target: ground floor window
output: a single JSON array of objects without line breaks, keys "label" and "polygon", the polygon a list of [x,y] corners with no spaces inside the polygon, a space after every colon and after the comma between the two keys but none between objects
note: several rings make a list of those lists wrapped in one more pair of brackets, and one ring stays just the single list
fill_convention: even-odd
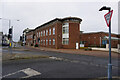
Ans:
[{"label": "ground floor window", "polygon": [[51,39],[49,39],[49,45],[51,45]]},{"label": "ground floor window", "polygon": [[40,45],[40,41],[39,39],[39,43]]},{"label": "ground floor window", "polygon": [[53,39],[53,45],[55,45],[55,39]]},{"label": "ground floor window", "polygon": [[46,39],[46,45],[48,45],[48,39]]},{"label": "ground floor window", "polygon": [[41,41],[41,46],[42,44],[42,39]]},{"label": "ground floor window", "polygon": [[43,45],[45,45],[45,38],[43,41]]},{"label": "ground floor window", "polygon": [[62,43],[62,44],[67,45],[69,44],[69,38],[63,38]]}]

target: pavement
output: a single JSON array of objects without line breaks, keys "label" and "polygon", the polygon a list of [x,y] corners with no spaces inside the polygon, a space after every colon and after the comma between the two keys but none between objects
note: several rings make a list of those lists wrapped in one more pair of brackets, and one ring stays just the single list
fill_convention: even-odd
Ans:
[{"label": "pavement", "polygon": [[[93,51],[95,50],[91,51],[86,51],[83,49],[77,49],[79,50],[73,49],[56,49],[52,48],[40,47],[32,47],[26,46],[26,47],[19,49],[15,49],[18,50],[24,50],[28,51],[26,50],[39,51],[53,51],[62,53],[75,54],[86,55],[100,57],[107,57],[108,59],[109,55],[109,52],[107,51]],[[117,52],[111,52],[111,54],[112,58],[116,58],[120,57],[119,55],[120,55],[120,54],[116,53]]]}]

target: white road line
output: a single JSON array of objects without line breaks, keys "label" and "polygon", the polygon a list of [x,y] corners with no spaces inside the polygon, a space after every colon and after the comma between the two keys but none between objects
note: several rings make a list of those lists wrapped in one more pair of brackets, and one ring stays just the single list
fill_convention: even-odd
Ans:
[{"label": "white road line", "polygon": [[17,73],[21,72],[21,70],[19,71],[15,71],[17,72],[12,73],[2,76],[3,78],[9,76],[13,75]]},{"label": "white road line", "polygon": [[28,75],[21,78],[26,78],[38,75],[41,75],[41,73],[30,68],[25,68],[27,69],[24,69],[17,71],[13,73],[8,74],[4,76],[3,77],[3,78],[9,76],[16,74],[20,72],[23,72]]}]

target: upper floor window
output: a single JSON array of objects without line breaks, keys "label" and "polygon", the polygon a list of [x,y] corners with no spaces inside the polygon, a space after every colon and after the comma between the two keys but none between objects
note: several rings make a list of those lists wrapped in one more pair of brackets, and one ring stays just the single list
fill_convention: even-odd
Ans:
[{"label": "upper floor window", "polygon": [[38,31],[37,33],[37,38],[38,36]]},{"label": "upper floor window", "polygon": [[41,32],[41,38],[42,36],[42,30]]},{"label": "upper floor window", "polygon": [[49,29],[49,35],[51,35],[51,29]]},{"label": "upper floor window", "polygon": [[46,30],[46,37],[48,34],[48,30]]},{"label": "upper floor window", "polygon": [[69,33],[69,23],[64,23],[62,27],[62,33],[64,34]]},{"label": "upper floor window", "polygon": [[53,35],[55,35],[55,26],[53,29]]},{"label": "upper floor window", "polygon": [[49,29],[49,35],[51,35],[51,29]]},{"label": "upper floor window", "polygon": [[40,36],[40,31],[39,33],[39,38]]},{"label": "upper floor window", "polygon": [[32,34],[31,37],[32,39]]},{"label": "upper floor window", "polygon": [[45,29],[43,32],[43,36],[45,36]]}]

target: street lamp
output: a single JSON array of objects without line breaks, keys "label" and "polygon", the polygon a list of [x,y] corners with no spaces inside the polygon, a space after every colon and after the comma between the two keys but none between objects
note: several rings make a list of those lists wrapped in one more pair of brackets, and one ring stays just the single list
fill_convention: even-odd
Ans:
[{"label": "street lamp", "polygon": [[[110,20],[109,29],[109,57],[108,70],[108,80],[111,80],[112,78],[112,70],[111,57],[111,22]],[[109,13],[111,9],[111,7],[108,7],[104,6],[100,9],[99,10],[99,11],[106,10],[108,10]]]}]

